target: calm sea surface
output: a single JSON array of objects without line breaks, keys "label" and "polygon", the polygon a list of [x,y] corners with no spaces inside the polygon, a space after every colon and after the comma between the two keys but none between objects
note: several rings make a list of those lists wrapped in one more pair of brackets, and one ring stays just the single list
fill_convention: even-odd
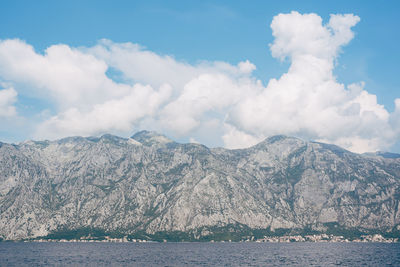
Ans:
[{"label": "calm sea surface", "polygon": [[366,243],[7,243],[1,242],[0,247],[0,266],[137,266],[338,266],[400,266],[400,244]]}]

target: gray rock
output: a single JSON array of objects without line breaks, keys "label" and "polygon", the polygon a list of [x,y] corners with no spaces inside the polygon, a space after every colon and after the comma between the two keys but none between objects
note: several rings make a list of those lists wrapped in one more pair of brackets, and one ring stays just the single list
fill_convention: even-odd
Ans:
[{"label": "gray rock", "polygon": [[231,150],[219,148],[212,149],[199,144],[180,144],[154,132],[142,131],[129,138],[106,135],[99,137],[72,137],[54,141],[30,141],[15,145],[0,143],[0,237],[13,240],[44,236],[60,229],[76,229],[84,227],[92,227],[109,231],[121,231],[127,234],[144,231],[150,234],[160,231],[181,231],[188,232],[205,227],[218,227],[236,224],[259,229],[300,229],[304,228],[323,229],[325,223],[335,223],[341,227],[388,231],[399,228],[400,220],[399,204],[400,194],[400,158],[390,154],[381,153],[355,154],[333,145],[305,141],[295,138],[283,136],[271,137],[252,147],[245,149]]}]

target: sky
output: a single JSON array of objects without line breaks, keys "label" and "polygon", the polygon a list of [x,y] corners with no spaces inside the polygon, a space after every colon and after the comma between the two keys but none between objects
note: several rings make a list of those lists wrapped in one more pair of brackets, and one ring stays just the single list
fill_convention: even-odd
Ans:
[{"label": "sky", "polygon": [[269,136],[281,134],[338,145],[354,152],[381,151],[400,152],[400,86],[398,45],[400,38],[399,1],[394,1],[153,1],[6,1],[0,1],[0,141],[17,143],[26,140],[52,140],[69,136],[97,136],[108,133],[127,137],[143,129],[158,131],[180,142],[199,142],[211,147],[243,148],[253,145]]}]

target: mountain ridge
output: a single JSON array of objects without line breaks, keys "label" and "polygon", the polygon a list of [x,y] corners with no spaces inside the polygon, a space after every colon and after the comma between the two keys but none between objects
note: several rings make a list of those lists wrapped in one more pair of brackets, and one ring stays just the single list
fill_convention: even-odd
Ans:
[{"label": "mountain ridge", "polygon": [[224,236],[228,233],[236,232],[263,231],[267,233],[310,231],[327,232],[341,229],[345,231],[396,233],[400,230],[399,200],[400,196],[400,159],[394,157],[372,156],[353,153],[336,146],[315,142],[307,142],[300,139],[281,135],[271,137],[250,148],[232,150],[221,148],[209,148],[200,144],[181,144],[155,132],[141,131],[129,138],[107,135],[99,137],[73,137],[52,141],[29,141],[15,145],[0,143],[0,236],[4,239],[16,240],[56,234],[61,231],[74,231],[80,229],[96,229],[105,233],[117,232],[128,235],[141,233],[148,236],[160,233],[178,232],[198,239],[219,233]]},{"label": "mountain ridge", "polygon": [[140,143],[139,139],[145,139],[145,137],[150,139],[156,137],[165,138],[166,141],[175,143],[180,144],[198,144],[206,147],[210,149],[218,149],[235,150],[248,149],[254,146],[257,146],[266,142],[270,143],[280,139],[289,138],[299,140],[306,142],[319,144],[334,148],[351,153],[366,156],[379,156],[387,158],[400,158],[400,153],[396,153],[388,151],[384,151],[368,152],[360,153],[352,152],[346,149],[334,144],[325,143],[311,140],[309,141],[305,141],[302,139],[297,137],[280,134],[267,137],[263,140],[256,144],[245,148],[232,149],[221,147],[209,147],[203,144],[199,143],[182,143],[174,141],[163,134],[153,131],[145,130],[141,130],[129,137],[123,137],[116,135],[107,133],[100,136],[89,136],[85,137],[79,136],[71,136],[58,139],[54,140],[27,140],[17,143],[8,143],[0,141],[0,145],[5,144],[20,146],[26,143],[41,143],[62,142],[68,140],[77,140],[84,139],[95,142],[103,138],[115,138],[125,140],[133,139]]}]

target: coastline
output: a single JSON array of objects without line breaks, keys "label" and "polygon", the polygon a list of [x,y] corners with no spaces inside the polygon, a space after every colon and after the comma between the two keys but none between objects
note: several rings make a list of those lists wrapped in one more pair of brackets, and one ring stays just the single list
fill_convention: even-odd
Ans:
[{"label": "coastline", "polygon": [[4,240],[1,242],[34,242],[74,243],[147,243],[165,243],[169,242],[178,243],[197,243],[195,242],[204,243],[244,243],[248,242],[255,243],[290,243],[294,242],[321,243],[399,243],[399,238],[386,238],[379,234],[369,235],[363,235],[358,238],[351,239],[340,236],[322,234],[314,235],[307,235],[303,236],[299,235],[271,236],[267,236],[257,239],[252,237],[238,241],[226,240],[221,240],[217,241],[213,240],[207,241],[171,241],[164,239],[163,241],[128,238],[127,236],[120,238],[112,238],[107,236],[101,239],[89,236],[76,239],[48,239],[40,238],[36,239],[14,240]]}]

